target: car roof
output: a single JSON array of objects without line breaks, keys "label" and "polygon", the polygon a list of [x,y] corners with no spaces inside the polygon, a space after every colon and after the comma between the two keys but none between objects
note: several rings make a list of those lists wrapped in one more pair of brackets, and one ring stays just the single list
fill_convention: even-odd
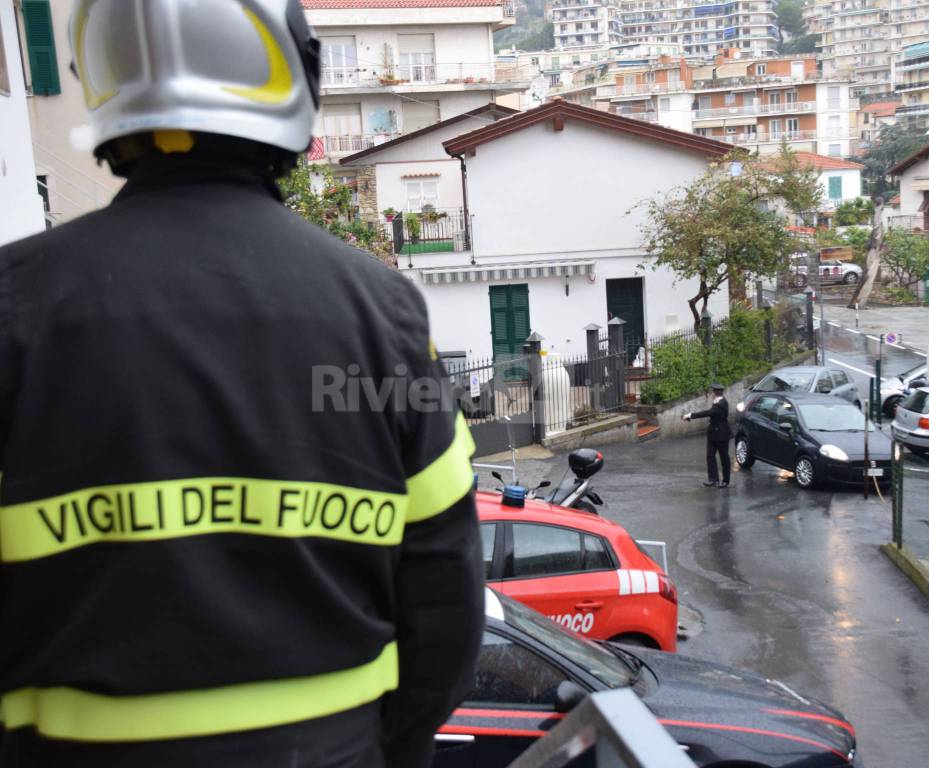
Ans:
[{"label": "car roof", "polygon": [[799,392],[800,393],[788,392],[778,392],[774,393],[758,393],[762,395],[778,395],[786,398],[799,404],[805,404],[809,403],[813,404],[818,403],[834,405],[838,404],[852,407],[856,407],[851,403],[844,399],[830,394]]},{"label": "car roof", "polygon": [[488,491],[477,491],[476,498],[479,517],[483,520],[505,520],[557,524],[598,533],[602,535],[629,534],[626,530],[619,524],[595,514],[563,507],[539,500],[527,499],[524,507],[510,507],[502,504],[502,494]]},{"label": "car roof", "polygon": [[769,375],[787,372],[788,373],[811,373],[826,370],[826,366],[812,365],[806,366],[789,366],[776,369],[769,372]]}]

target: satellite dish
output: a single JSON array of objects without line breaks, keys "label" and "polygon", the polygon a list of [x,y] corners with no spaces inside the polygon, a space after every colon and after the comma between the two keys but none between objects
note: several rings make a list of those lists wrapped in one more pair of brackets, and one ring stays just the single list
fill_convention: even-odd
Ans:
[{"label": "satellite dish", "polygon": [[549,86],[548,81],[544,76],[539,76],[530,82],[529,94],[532,100],[540,103],[544,102],[548,92]]}]

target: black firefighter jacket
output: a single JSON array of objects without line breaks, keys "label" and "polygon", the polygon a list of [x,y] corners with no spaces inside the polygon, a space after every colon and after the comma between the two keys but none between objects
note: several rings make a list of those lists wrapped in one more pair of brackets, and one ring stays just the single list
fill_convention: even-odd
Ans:
[{"label": "black firefighter jacket", "polygon": [[268,183],[249,173],[167,156],[137,170],[111,207],[0,250],[0,710],[5,726],[61,741],[147,743],[286,726],[385,702],[372,727],[352,737],[382,739],[389,765],[427,765],[433,734],[470,685],[483,621],[483,588],[469,456],[473,448],[467,428],[448,406],[430,408],[443,374],[430,342],[424,302],[408,280],[290,213]]}]

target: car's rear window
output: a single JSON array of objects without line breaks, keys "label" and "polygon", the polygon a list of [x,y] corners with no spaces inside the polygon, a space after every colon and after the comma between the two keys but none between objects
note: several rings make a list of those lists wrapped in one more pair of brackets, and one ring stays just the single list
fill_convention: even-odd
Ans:
[{"label": "car's rear window", "polygon": [[765,392],[809,391],[814,375],[813,373],[789,372],[782,372],[771,373],[767,376],[753,388],[754,391]]},{"label": "car's rear window", "polygon": [[921,414],[929,414],[929,392],[918,390],[913,392],[900,403],[900,407],[913,412]]}]

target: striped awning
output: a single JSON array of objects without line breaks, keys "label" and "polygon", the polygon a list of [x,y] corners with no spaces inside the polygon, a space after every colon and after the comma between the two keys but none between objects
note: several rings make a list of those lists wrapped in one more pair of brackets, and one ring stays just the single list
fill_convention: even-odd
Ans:
[{"label": "striped awning", "polygon": [[552,261],[477,265],[464,267],[432,268],[422,270],[423,283],[427,285],[484,282],[507,280],[570,276],[587,276],[595,273],[595,260],[573,260],[571,261]]}]

